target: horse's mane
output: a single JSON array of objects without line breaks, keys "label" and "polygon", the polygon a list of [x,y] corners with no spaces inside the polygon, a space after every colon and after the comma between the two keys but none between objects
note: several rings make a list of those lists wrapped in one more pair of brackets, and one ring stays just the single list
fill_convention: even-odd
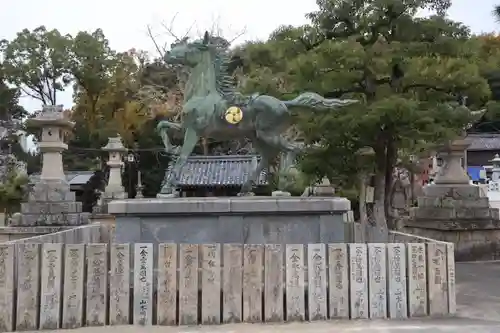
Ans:
[{"label": "horse's mane", "polygon": [[215,46],[215,63],[216,85],[216,89],[228,102],[236,104],[241,104],[245,102],[247,98],[237,91],[235,81],[233,77],[229,72],[229,68],[231,64],[231,56],[229,50],[230,43],[222,37],[212,36],[210,39],[210,44]]}]

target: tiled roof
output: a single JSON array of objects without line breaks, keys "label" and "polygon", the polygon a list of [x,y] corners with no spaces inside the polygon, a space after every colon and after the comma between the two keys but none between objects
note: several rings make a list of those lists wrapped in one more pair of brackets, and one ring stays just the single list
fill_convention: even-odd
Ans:
[{"label": "tiled roof", "polygon": [[[178,185],[179,186],[240,186],[246,181],[260,159],[260,157],[255,155],[229,155],[225,156],[190,156],[182,170]],[[267,172],[263,170],[257,182],[257,185],[267,185]],[[167,170],[167,177],[171,177],[171,170],[173,166],[172,163]]]},{"label": "tiled roof", "polygon": [[479,134],[469,134],[466,139],[471,143],[467,150],[470,151],[496,150],[500,150],[500,134],[488,133],[483,133]]}]

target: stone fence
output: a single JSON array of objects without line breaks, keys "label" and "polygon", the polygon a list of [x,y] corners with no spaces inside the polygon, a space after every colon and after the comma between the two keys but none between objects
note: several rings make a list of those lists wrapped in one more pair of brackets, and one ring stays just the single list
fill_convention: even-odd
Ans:
[{"label": "stone fence", "polygon": [[455,292],[455,275],[453,245],[440,243],[372,243],[287,245],[267,244],[160,244],[156,246],[150,243],[116,244],[5,243],[0,245],[0,331],[70,328],[85,326],[126,325],[181,325],[214,324],[234,322],[268,322],[318,320],[333,318],[357,319],[368,318],[389,318],[402,319],[407,317],[448,315],[456,313]]}]

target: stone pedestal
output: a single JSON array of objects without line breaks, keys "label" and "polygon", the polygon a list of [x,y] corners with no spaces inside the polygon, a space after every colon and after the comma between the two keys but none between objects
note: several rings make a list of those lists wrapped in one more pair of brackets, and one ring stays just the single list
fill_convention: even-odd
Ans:
[{"label": "stone pedestal", "polygon": [[352,223],[347,219],[350,208],[350,201],[344,198],[294,197],[270,197],[250,196],[248,197],[234,197],[218,198],[214,197],[192,198],[137,199],[115,200],[109,203],[108,210],[116,219],[115,242],[120,243],[202,243],[293,244],[350,242]]},{"label": "stone pedestal", "polygon": [[13,215],[10,226],[34,227],[39,226],[76,226],[88,223],[89,214],[82,212],[82,202],[75,202],[75,194],[71,192],[62,167],[62,151],[66,150],[67,146],[64,142],[65,132],[72,128],[73,124],[63,115],[63,106],[44,106],[42,112],[35,118],[29,119],[27,123],[29,127],[42,129],[38,144],[40,152],[43,156],[41,177],[39,182],[34,184],[30,190],[28,201],[21,204],[21,213]]},{"label": "stone pedestal", "polygon": [[471,260],[489,258],[495,256],[493,248],[500,244],[500,223],[499,210],[490,206],[488,198],[484,196],[480,187],[476,185],[470,184],[469,178],[460,164],[460,158],[468,145],[462,140],[456,140],[449,145],[443,155],[444,164],[434,184],[426,185],[423,190],[424,196],[418,198],[418,206],[411,210],[410,218],[404,222],[405,231],[422,236],[455,243],[455,249],[458,260]]}]

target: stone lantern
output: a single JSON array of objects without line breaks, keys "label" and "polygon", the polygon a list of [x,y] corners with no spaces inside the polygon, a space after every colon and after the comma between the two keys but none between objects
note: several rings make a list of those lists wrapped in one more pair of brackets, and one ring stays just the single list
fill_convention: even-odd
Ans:
[{"label": "stone lantern", "polygon": [[62,152],[69,148],[64,142],[66,132],[72,129],[74,125],[63,113],[63,105],[49,105],[44,106],[40,114],[36,117],[27,121],[28,127],[41,129],[41,133],[39,138],[38,147],[42,156],[42,170],[40,178],[42,182],[55,182],[66,183],[66,179],[63,168],[62,157]]},{"label": "stone lantern", "polygon": [[493,166],[492,169],[492,177],[491,181],[496,183],[500,182],[500,156],[499,154],[495,154],[494,158],[491,161]]},{"label": "stone lantern", "polygon": [[109,159],[107,163],[109,167],[109,178],[108,183],[103,194],[104,199],[122,199],[127,198],[127,194],[124,189],[122,185],[121,168],[123,164],[122,159],[127,150],[123,145],[120,135],[116,137],[112,137],[108,139],[108,143],[101,150],[109,152]]},{"label": "stone lantern", "polygon": [[442,157],[443,163],[435,179],[435,185],[459,185],[461,184],[466,185],[470,184],[470,180],[468,174],[462,166],[461,160],[470,144],[465,138],[461,138],[451,141],[440,150],[440,156]]},{"label": "stone lantern", "polygon": [[10,226],[35,227],[63,227],[89,224],[89,213],[82,212],[82,203],[75,201],[75,193],[70,191],[70,187],[64,173],[62,159],[62,152],[68,148],[64,142],[65,134],[75,125],[63,114],[63,105],[52,106],[43,106],[42,112],[36,117],[27,121],[28,127],[41,129],[38,145],[42,158],[42,169],[40,180],[34,183],[30,191],[27,202],[21,203],[21,212],[13,215]]}]

